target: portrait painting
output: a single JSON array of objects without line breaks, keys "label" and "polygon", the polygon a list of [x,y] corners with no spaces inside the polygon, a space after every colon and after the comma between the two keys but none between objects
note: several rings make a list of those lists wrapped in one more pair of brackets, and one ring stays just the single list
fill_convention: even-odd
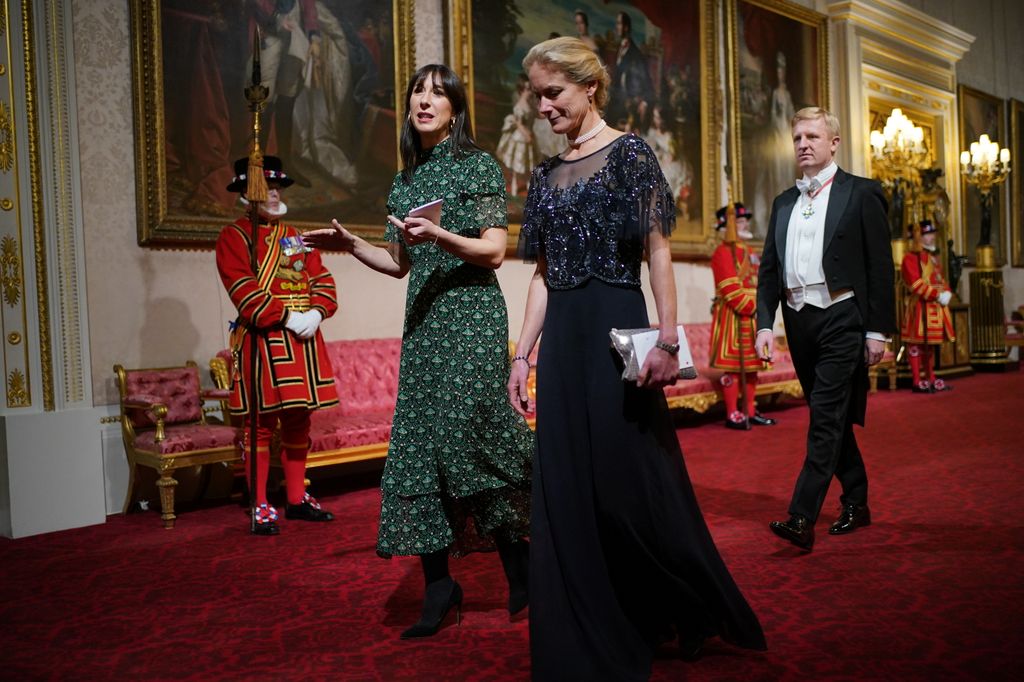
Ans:
[{"label": "portrait painting", "polygon": [[1024,102],[1017,100],[1010,100],[1010,111],[1011,133],[1010,137],[1011,165],[1010,179],[1011,191],[1010,209],[1011,213],[1011,262],[1014,267],[1024,267],[1024,172],[1021,168],[1021,164],[1024,160]]},{"label": "portrait painting", "polygon": [[[1004,116],[1004,100],[960,84],[958,88],[958,98],[960,125],[960,150],[969,150],[971,143],[978,141],[983,133],[1002,147],[1008,146]],[[965,253],[970,259],[969,264],[974,264],[975,250],[985,237],[982,233],[982,212],[981,195],[977,187],[968,182],[962,174],[962,192],[963,200],[962,217],[966,238]],[[1001,265],[1006,262],[1006,240],[1004,234],[1006,220],[1007,184],[1001,183],[992,191],[991,228],[988,238],[995,254],[996,262]]]},{"label": "portrait painting", "polygon": [[245,211],[237,194],[226,189],[235,174],[234,161],[247,156],[254,138],[254,117],[244,93],[254,76],[254,55],[259,47],[259,81],[269,91],[260,118],[259,144],[264,153],[282,158],[285,173],[295,181],[285,194],[289,219],[300,227],[321,226],[334,217],[358,232],[381,235],[386,215],[384,201],[398,166],[396,113],[405,106],[397,101],[396,73],[407,73],[413,48],[406,39],[409,0],[224,0],[198,3],[187,0],[131,0],[139,225],[138,242],[147,246],[212,244],[222,226]]},{"label": "portrait painting", "polygon": [[[478,143],[498,160],[505,175],[513,234],[521,218],[531,171],[538,163],[567,149],[566,136],[553,134],[549,122],[540,115],[521,63],[532,45],[559,36],[579,37],[599,56],[611,75],[608,104],[602,114],[610,127],[640,136],[653,148],[675,199],[677,221],[672,240],[674,255],[709,253],[713,238],[712,224],[717,194],[717,144],[710,138],[718,133],[708,92],[714,79],[713,32],[710,3],[704,0],[614,2],[603,0],[511,0],[477,1],[450,2],[448,15],[469,25],[466,44],[456,46],[453,64],[464,63],[463,74],[471,90],[473,123]],[[464,60],[459,55],[459,49],[468,49]]]},{"label": "portrait painting", "polygon": [[763,240],[768,230],[768,222],[774,197],[794,183],[797,176],[791,131],[791,120],[796,111],[807,106],[828,107],[826,16],[781,0],[737,0],[730,8],[732,78],[735,88],[732,100],[734,128],[730,147],[736,160],[733,182],[734,199],[743,202],[752,213],[752,231],[756,239]]}]

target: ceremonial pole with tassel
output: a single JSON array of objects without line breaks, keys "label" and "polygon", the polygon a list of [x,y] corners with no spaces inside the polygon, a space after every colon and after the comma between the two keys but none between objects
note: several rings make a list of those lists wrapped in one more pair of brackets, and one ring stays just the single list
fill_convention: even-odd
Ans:
[{"label": "ceremonial pole with tassel", "polygon": [[[252,141],[249,154],[246,176],[247,187],[245,195],[249,205],[249,217],[252,230],[252,238],[250,242],[250,264],[254,278],[258,274],[257,245],[260,220],[259,208],[268,198],[268,189],[263,170],[263,156],[260,146],[260,116],[270,91],[261,82],[260,51],[261,37],[258,25],[254,33],[252,75],[251,84],[243,90],[252,115]],[[249,465],[250,530],[255,533],[257,518],[257,460],[256,456],[259,389],[257,378],[257,368],[259,347],[258,340],[259,333],[255,324],[250,324],[249,334],[250,338],[249,385],[248,397],[249,411]]]}]

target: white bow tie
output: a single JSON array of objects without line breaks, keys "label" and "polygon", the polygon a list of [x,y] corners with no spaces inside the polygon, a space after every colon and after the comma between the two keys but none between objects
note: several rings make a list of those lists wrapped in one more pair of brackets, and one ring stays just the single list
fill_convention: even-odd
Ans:
[{"label": "white bow tie", "polygon": [[801,178],[796,180],[796,188],[802,193],[814,194],[816,192],[821,188],[821,184],[816,177],[808,180]]}]

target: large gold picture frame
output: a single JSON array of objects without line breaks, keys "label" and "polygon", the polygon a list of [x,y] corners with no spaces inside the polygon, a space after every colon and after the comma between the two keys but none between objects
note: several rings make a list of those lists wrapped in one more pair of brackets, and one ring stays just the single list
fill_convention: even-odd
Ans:
[{"label": "large gold picture frame", "polygon": [[[528,97],[519,99],[521,60],[531,46],[556,35],[579,36],[576,13],[581,12],[586,16],[588,36],[614,79],[606,115],[609,125],[639,134],[653,147],[676,197],[677,223],[671,239],[673,256],[679,259],[708,257],[715,246],[713,223],[719,195],[720,149],[722,130],[717,53],[716,9],[714,0],[640,0],[610,3],[603,0],[446,0],[446,17],[449,61],[467,84],[471,116],[478,143],[497,158],[504,170],[509,192],[510,246],[515,246],[529,173],[516,172],[566,148],[564,140],[553,139],[548,122],[528,112]],[[638,73],[646,74],[644,95],[616,99],[615,76],[626,60],[619,53],[620,38],[616,18],[621,11],[629,15]],[[529,121],[534,143],[518,143],[533,145],[528,164],[516,163],[511,140],[516,119]]]},{"label": "large gold picture frame", "polygon": [[827,16],[783,0],[730,0],[726,3],[730,92],[730,119],[733,125],[728,146],[734,162],[732,166],[733,197],[752,211],[752,231],[756,240],[763,240],[767,232],[771,206],[775,196],[794,183],[796,172],[790,124],[793,113],[805,106],[829,107]]},{"label": "large gold picture frame", "polygon": [[[991,140],[999,143],[1002,148],[1009,145],[1006,132],[1004,100],[961,84],[958,88],[958,101],[960,128],[960,150],[966,150],[983,134],[988,134]],[[978,188],[968,183],[962,174],[962,217],[966,239],[964,246],[965,253],[970,259],[969,264],[974,265],[976,250],[981,234],[981,202]],[[995,253],[996,264],[1002,265],[1006,263],[1007,248],[1005,231],[1006,227],[1006,206],[1009,198],[1006,194],[1007,186],[1003,184],[993,189],[993,203],[991,233],[991,245]]]},{"label": "large gold picture frame", "polygon": [[[246,3],[246,13],[226,11],[227,3],[197,3],[184,0],[130,0],[138,235],[140,246],[201,248],[211,246],[222,226],[244,212],[236,197],[225,189],[233,176],[232,161],[248,154],[252,122],[242,90],[251,80],[254,27],[259,24],[263,33],[261,80],[272,92],[262,119],[265,137],[260,143],[266,153],[284,157],[285,170],[298,181],[286,191],[290,222],[302,228],[318,226],[335,217],[363,235],[378,239],[383,233],[388,189],[398,168],[398,139],[405,83],[414,61],[413,0],[343,0],[332,4],[295,2],[294,15],[276,15],[274,1]],[[314,24],[319,41],[315,60],[305,43]]]},{"label": "large gold picture frame", "polygon": [[1021,165],[1024,161],[1024,102],[1014,99],[1009,101],[1010,109],[1010,125],[1011,173],[1010,177],[1011,193],[1010,209],[1011,213],[1011,263],[1013,267],[1024,267],[1024,170]]}]

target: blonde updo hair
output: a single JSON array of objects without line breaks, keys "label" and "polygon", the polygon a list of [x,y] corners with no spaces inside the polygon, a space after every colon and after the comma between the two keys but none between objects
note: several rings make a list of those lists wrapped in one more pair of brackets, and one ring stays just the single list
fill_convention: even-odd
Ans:
[{"label": "blonde updo hair", "polygon": [[544,41],[532,47],[522,62],[523,68],[527,73],[535,63],[560,72],[570,81],[582,86],[595,82],[597,86],[593,101],[599,111],[603,111],[607,103],[610,78],[606,69],[596,54],[580,39],[572,37],[559,37]]}]

